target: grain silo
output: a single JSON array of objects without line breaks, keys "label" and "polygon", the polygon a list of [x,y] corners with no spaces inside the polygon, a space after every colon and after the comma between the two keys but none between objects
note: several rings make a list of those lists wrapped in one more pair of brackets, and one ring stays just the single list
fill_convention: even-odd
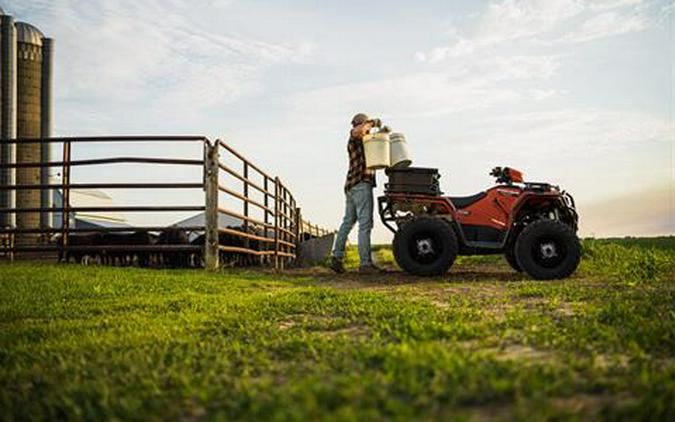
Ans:
[{"label": "grain silo", "polygon": [[[37,28],[24,22],[15,23],[16,41],[16,139],[51,137],[52,117],[52,61],[53,44],[51,40],[45,38]],[[20,143],[16,144],[16,160],[18,164],[32,162],[32,163],[48,161],[50,157],[50,145],[45,143]],[[20,208],[34,208],[51,205],[49,190],[32,190],[17,190],[16,195],[16,205]],[[16,178],[17,185],[35,185],[48,182],[49,168],[16,168]],[[48,213],[31,212],[16,214],[16,228],[33,229],[47,226],[49,222]],[[38,236],[17,236],[17,243],[35,243]]]},{"label": "grain silo", "polygon": [[[17,39],[17,107],[16,130],[17,138],[41,138],[41,128],[42,40],[43,36],[39,30],[31,25],[21,22],[15,24]],[[18,164],[40,162],[42,153],[41,144],[37,143],[18,143],[16,147],[16,160]],[[33,190],[20,190],[16,192],[16,202],[19,207],[39,207],[41,203],[41,190]],[[35,185],[40,184],[41,178],[40,168],[17,168],[16,173],[16,180],[18,185]],[[35,212],[17,214],[16,219],[17,228],[24,229],[34,229],[40,227],[40,213]],[[17,243],[36,243],[32,240],[37,236],[17,236]]]}]

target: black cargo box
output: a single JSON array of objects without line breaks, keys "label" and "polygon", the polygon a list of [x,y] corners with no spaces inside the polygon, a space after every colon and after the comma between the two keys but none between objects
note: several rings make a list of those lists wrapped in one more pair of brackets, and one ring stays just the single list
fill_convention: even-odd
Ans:
[{"label": "black cargo box", "polygon": [[385,171],[389,178],[388,183],[385,184],[385,193],[411,193],[433,195],[441,195],[439,182],[440,176],[438,169],[430,168],[423,168],[410,167],[406,168],[390,168]]}]

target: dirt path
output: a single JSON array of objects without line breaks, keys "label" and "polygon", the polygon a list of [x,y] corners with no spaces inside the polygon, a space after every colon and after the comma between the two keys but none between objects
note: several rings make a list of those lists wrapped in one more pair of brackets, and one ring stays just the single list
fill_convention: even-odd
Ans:
[{"label": "dirt path", "polygon": [[526,277],[502,265],[462,265],[452,269],[449,273],[439,277],[424,277],[414,276],[401,271],[389,268],[381,274],[367,275],[360,274],[355,270],[349,270],[342,274],[337,274],[327,268],[317,267],[298,269],[290,269],[283,272],[284,276],[293,277],[309,277],[313,279],[319,284],[329,287],[342,288],[392,288],[404,286],[413,286],[418,285],[423,286],[434,285],[441,283],[503,282],[527,280]]}]

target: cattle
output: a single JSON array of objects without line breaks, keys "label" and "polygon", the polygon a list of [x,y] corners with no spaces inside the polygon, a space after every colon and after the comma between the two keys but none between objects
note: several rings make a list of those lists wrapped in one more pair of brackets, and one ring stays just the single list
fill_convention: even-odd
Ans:
[{"label": "cattle", "polygon": [[317,236],[311,234],[306,232],[305,232],[300,235],[300,241],[302,242],[310,240],[316,238]]},{"label": "cattle", "polygon": [[[246,249],[250,249],[255,250],[251,240],[232,233],[220,233],[220,244],[223,245]],[[224,252],[224,260],[229,262],[230,265],[243,266],[248,266],[250,261],[251,255],[243,252]],[[248,231],[246,227],[242,226],[228,226],[228,229],[244,232]]]},{"label": "cattle", "polygon": [[205,235],[201,234],[194,238],[190,243],[193,246],[198,246],[202,248],[197,251],[191,255],[191,266],[200,268],[205,266],[203,251],[203,248],[205,244]]},{"label": "cattle", "polygon": [[[77,247],[77,250],[64,250],[60,235],[55,236],[55,240],[59,246],[59,262],[68,262],[72,259],[79,263],[87,264],[96,263],[121,266],[137,265],[141,267],[155,266],[172,268],[197,267],[204,267],[203,249],[205,237],[203,233],[190,241],[186,229],[172,227],[162,230],[157,234],[142,230],[135,230],[101,233],[97,232],[73,233],[69,235],[69,245]],[[246,249],[258,252],[274,250],[274,242],[241,236],[231,232],[219,232],[219,245],[242,249],[241,250],[219,251],[221,266],[248,266],[259,265],[269,261],[267,257],[242,251]],[[246,233],[251,235],[273,239],[273,229],[268,229],[267,234],[263,228],[253,225],[227,226],[230,231]],[[156,245],[161,246],[200,246],[199,252],[166,249],[151,253],[152,247]],[[92,246],[90,251],[86,246]],[[142,246],[149,246],[144,250]]]},{"label": "cattle", "polygon": [[[205,265],[203,252],[203,248],[205,244],[205,235],[201,234],[194,239],[191,243],[193,245],[203,247],[200,251],[194,254],[194,265],[201,267]],[[219,253],[220,266],[232,266],[236,265],[237,257],[241,254],[233,252],[220,250]],[[242,247],[235,237],[230,234],[224,233],[219,233],[219,245],[224,246],[233,246]]]},{"label": "cattle", "polygon": [[[232,233],[219,232],[219,245],[240,248],[250,249],[256,251],[273,250],[273,243],[248,238]],[[245,266],[260,265],[262,261],[261,257],[255,254],[246,253],[244,252],[219,250],[219,258],[221,266]],[[246,227],[242,226],[227,226],[228,229],[252,234],[257,236],[264,237],[265,235],[264,230],[250,226]],[[203,251],[194,254],[194,264],[197,266],[204,266]],[[193,245],[203,247],[205,243],[205,236],[202,234],[195,238],[191,243]],[[269,232],[267,236],[272,236]]]},{"label": "cattle", "polygon": [[103,258],[105,265],[116,265],[118,264],[122,266],[133,265],[137,258],[138,265],[142,267],[148,267],[150,255],[148,250],[141,250],[135,251],[128,249],[124,249],[124,246],[149,246],[153,244],[153,236],[146,230],[138,230],[130,232],[112,232],[103,234],[102,239],[102,243],[106,246],[116,246],[120,248],[114,248],[106,249]]},{"label": "cattle", "polygon": [[[180,228],[168,228],[161,231],[157,243],[159,245],[181,245],[185,246],[190,244],[187,231]],[[172,268],[189,267],[191,254],[187,251],[175,251],[167,250],[160,253],[160,264]]]},{"label": "cattle", "polygon": [[[260,252],[270,251],[274,249],[274,243],[270,241],[266,241],[258,239],[241,236],[231,233],[220,233],[220,245],[237,247]],[[260,255],[241,252],[221,252],[221,259],[223,263],[227,265],[246,266],[260,265],[266,261],[265,255]],[[228,229],[238,231],[260,237],[273,239],[273,230],[268,230],[266,234],[264,229],[258,226],[252,225],[242,225],[238,226],[228,226]]]},{"label": "cattle", "polygon": [[58,256],[58,263],[62,262],[69,263],[71,258],[77,263],[85,265],[89,265],[102,262],[102,251],[97,248],[86,249],[88,247],[95,246],[97,247],[102,245],[102,234],[97,232],[83,232],[79,233],[70,233],[68,236],[68,245],[76,249],[64,248],[63,237],[61,234],[55,235],[55,243],[57,244]]},{"label": "cattle", "polygon": [[[57,245],[58,255],[58,262],[70,262],[71,258],[77,263],[85,265],[98,264],[128,266],[137,262],[140,267],[147,267],[149,263],[149,252],[141,250],[135,252],[123,247],[128,246],[147,246],[153,244],[153,235],[143,229],[130,232],[112,232],[108,233],[92,232],[77,232],[68,234],[68,245],[74,249],[64,248],[62,235],[58,234],[54,237],[54,241]],[[109,246],[117,246],[120,248],[106,248]]]}]

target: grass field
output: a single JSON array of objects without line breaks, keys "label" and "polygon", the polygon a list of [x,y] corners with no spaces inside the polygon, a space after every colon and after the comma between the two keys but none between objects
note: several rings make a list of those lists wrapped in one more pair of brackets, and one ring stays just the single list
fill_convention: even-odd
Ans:
[{"label": "grass field", "polygon": [[[414,278],[395,271],[383,275],[360,277],[354,273],[336,276],[322,268],[290,271],[281,275],[263,271],[241,271],[210,274],[198,270],[172,271],[26,264],[0,265],[0,420],[72,419],[189,420],[209,419],[246,420],[377,420],[381,419],[524,420],[608,419],[613,420],[675,420],[675,238],[663,238],[654,245],[647,241],[585,241],[582,266],[570,280],[538,283],[510,270],[500,257],[462,258],[445,277],[433,279]],[[391,265],[391,251],[380,247],[376,253],[383,265]]]}]

